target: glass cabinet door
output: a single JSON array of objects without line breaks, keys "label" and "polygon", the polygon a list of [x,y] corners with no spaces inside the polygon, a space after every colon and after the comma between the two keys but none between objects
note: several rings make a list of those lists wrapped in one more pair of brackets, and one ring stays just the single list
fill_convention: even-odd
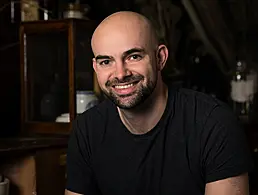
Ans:
[{"label": "glass cabinet door", "polygon": [[68,33],[66,29],[62,31],[54,31],[35,33],[24,33],[24,52],[25,94],[25,120],[29,122],[69,122],[69,93],[68,50]]}]

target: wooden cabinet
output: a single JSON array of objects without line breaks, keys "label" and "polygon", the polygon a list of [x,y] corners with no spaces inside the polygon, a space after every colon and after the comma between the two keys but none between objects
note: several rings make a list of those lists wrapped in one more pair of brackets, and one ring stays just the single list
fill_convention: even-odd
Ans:
[{"label": "wooden cabinet", "polygon": [[[92,66],[92,59],[93,55],[90,44],[92,34],[97,24],[93,21],[77,19],[66,19],[62,20],[53,20],[45,21],[25,22],[21,24],[20,29],[21,75],[21,116],[22,130],[29,132],[40,133],[61,133],[68,134],[71,127],[71,123],[77,115],[76,98],[77,92],[94,92],[98,97],[99,88],[95,78]],[[64,120],[56,120],[60,118]]]},{"label": "wooden cabinet", "polygon": [[66,182],[66,150],[64,149],[45,149],[37,152],[35,157],[36,161],[36,169],[37,191],[37,195],[64,195],[65,188]]}]

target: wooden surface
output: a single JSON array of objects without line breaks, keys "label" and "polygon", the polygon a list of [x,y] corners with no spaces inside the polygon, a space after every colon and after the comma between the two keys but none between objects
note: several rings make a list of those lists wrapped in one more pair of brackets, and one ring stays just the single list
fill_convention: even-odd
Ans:
[{"label": "wooden surface", "polygon": [[68,136],[70,133],[71,128],[72,130],[71,123],[66,123],[48,122],[26,122],[23,127],[26,132],[37,133],[43,133],[61,135],[61,134],[66,135]]},{"label": "wooden surface", "polygon": [[58,147],[65,148],[67,147],[68,137],[64,136],[65,137],[46,136],[42,137],[40,136],[36,136],[34,137],[24,137],[4,138],[0,138],[0,156],[4,155],[8,155],[12,156],[15,151],[16,154],[20,152],[24,153],[25,152],[32,152],[40,149],[44,149],[49,148],[49,149]]}]

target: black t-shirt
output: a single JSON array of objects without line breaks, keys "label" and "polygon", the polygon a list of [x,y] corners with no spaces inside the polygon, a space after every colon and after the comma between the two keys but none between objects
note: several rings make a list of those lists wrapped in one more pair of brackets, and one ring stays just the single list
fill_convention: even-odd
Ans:
[{"label": "black t-shirt", "polygon": [[67,189],[80,194],[91,195],[187,195],[191,194],[198,195],[203,195],[205,191],[205,184],[214,181],[234,176],[249,171],[252,165],[243,130],[239,126],[236,119],[230,109],[221,102],[207,95],[186,89],[170,89],[166,109],[161,119],[155,127],[147,133],[142,135],[135,135],[129,132],[121,121],[115,105],[107,100],[82,114],[74,121],[73,129],[69,143],[67,161]]}]

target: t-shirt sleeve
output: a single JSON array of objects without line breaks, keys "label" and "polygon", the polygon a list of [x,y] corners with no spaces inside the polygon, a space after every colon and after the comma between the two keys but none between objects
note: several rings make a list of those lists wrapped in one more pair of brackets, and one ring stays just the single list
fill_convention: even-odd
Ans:
[{"label": "t-shirt sleeve", "polygon": [[204,171],[205,181],[207,183],[227,178],[236,176],[250,171],[253,167],[253,163],[251,158],[251,154],[248,146],[246,136],[244,131],[241,127],[232,111],[228,107],[218,106],[211,112],[204,126],[202,140],[203,155],[202,156],[202,163]]},{"label": "t-shirt sleeve", "polygon": [[70,137],[68,145],[67,154],[67,180],[66,189],[73,192],[81,194],[95,194],[96,188],[92,169],[90,161],[91,155],[89,144],[87,138],[87,134],[86,125],[84,121],[76,119],[73,124],[73,128]]}]

